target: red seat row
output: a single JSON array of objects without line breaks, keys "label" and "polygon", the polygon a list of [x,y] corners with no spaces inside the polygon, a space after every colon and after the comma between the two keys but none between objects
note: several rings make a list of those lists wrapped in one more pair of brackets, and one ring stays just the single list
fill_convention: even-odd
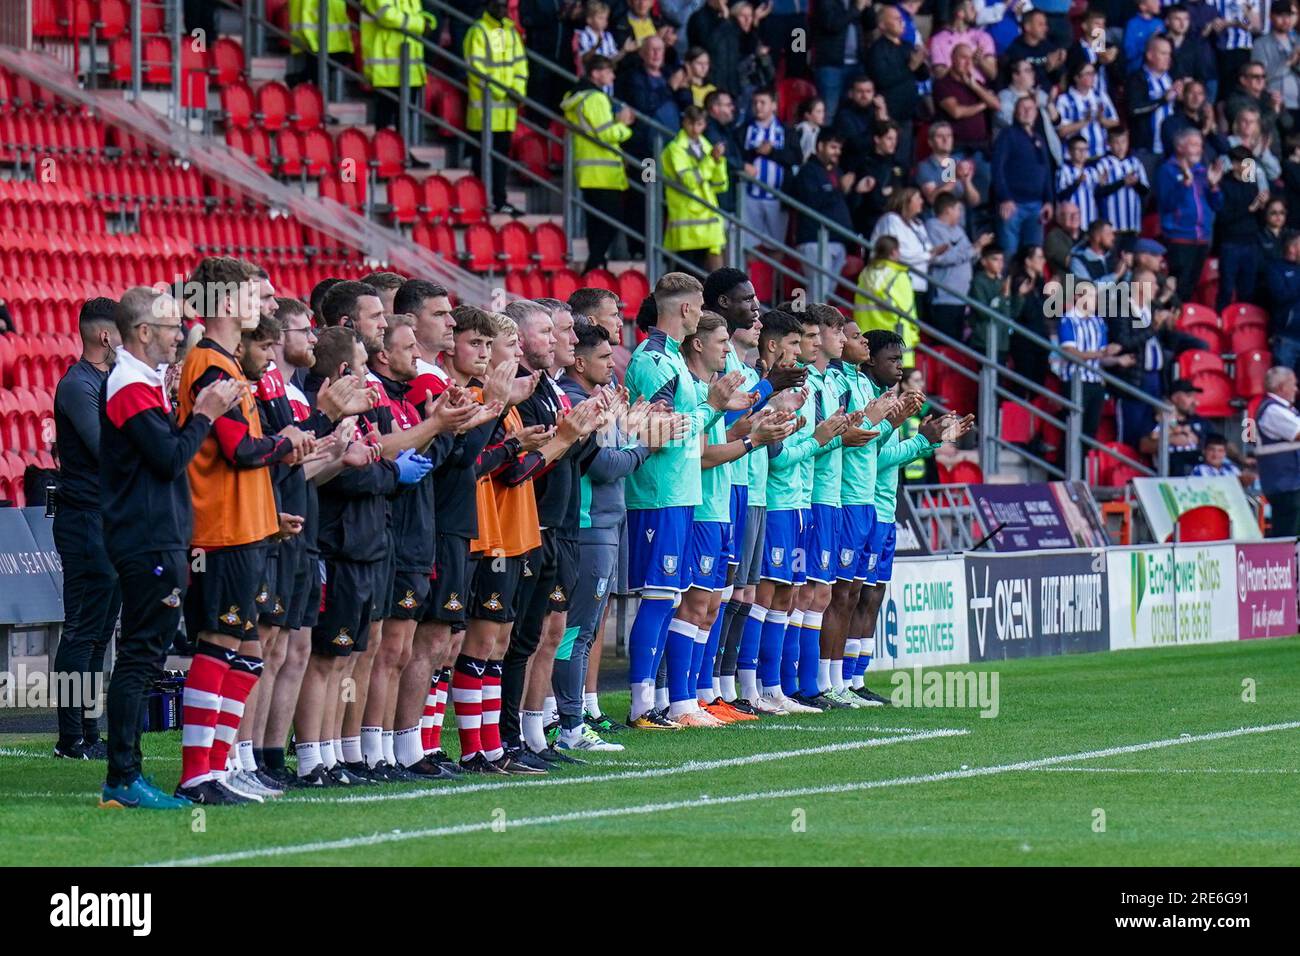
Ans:
[{"label": "red seat row", "polygon": [[140,217],[141,235],[151,239],[165,237],[184,237],[196,251],[210,253],[239,251],[252,255],[300,255],[304,245],[300,223],[291,218],[224,212],[209,214],[190,211],[160,210],[144,210]]},{"label": "red seat row", "polygon": [[[33,0],[31,8],[33,37],[45,39],[89,39],[91,25],[95,27],[98,40],[111,40],[128,30],[130,19],[130,3],[126,0]],[[141,7],[141,22],[144,33],[161,32],[164,24],[164,7],[160,4],[143,3]]]},{"label": "red seat row", "polygon": [[35,203],[20,201],[0,200],[0,226],[30,230],[59,231],[83,234],[90,232],[104,232],[104,216],[101,210],[88,204],[79,205]]},{"label": "red seat row", "polygon": [[380,179],[388,179],[404,174],[407,148],[400,134],[390,129],[377,130],[372,139],[356,128],[343,129],[333,138],[322,128],[303,130],[285,127],[273,132],[260,125],[245,127],[229,124],[225,134],[227,145],[252,157],[263,171],[297,178],[304,174],[313,178],[337,174],[345,182],[349,177],[359,182],[367,179],[372,170]]},{"label": "red seat row", "polygon": [[324,116],[324,101],[320,90],[314,83],[302,82],[291,89],[279,81],[265,82],[254,92],[250,86],[241,80],[221,87],[221,107],[224,112],[227,125],[247,130],[256,126],[271,132],[286,128],[304,132],[322,127]]},{"label": "red seat row", "polygon": [[487,199],[484,184],[477,176],[470,175],[459,178],[452,182],[440,175],[431,175],[421,182],[403,174],[387,182],[388,204],[393,210],[393,218],[400,223],[414,222],[417,218],[429,224],[445,223],[464,225],[487,221]]},{"label": "red seat row", "polygon": [[85,115],[49,114],[32,111],[0,113],[0,161],[11,162],[18,160],[30,161],[40,156],[57,156],[94,155],[103,151],[106,144],[106,129],[100,121]]},{"label": "red seat row", "polygon": [[59,166],[65,180],[108,212],[116,211],[125,206],[143,205],[152,206],[202,206],[205,200],[203,177],[195,167],[185,168],[173,163],[91,160],[67,160]]},{"label": "red seat row", "polygon": [[605,288],[618,294],[621,306],[628,315],[634,315],[650,292],[649,283],[644,273],[637,269],[627,269],[616,276],[606,269],[595,269],[581,276],[567,267],[548,272],[538,267],[524,270],[510,270],[505,275],[506,291],[531,299],[550,297],[566,300],[580,287]]},{"label": "red seat row", "polygon": [[[203,99],[192,105],[201,105],[206,99],[206,89],[209,78],[220,87],[239,82],[245,72],[245,58],[241,43],[231,37],[219,37],[209,49],[197,49],[187,38],[181,43],[182,72],[191,76],[186,81],[186,88],[192,98],[198,96],[201,90]],[[142,82],[148,85],[170,86],[172,82],[173,52],[171,39],[158,34],[158,30],[144,28],[142,32]],[[132,38],[124,31],[112,41],[109,53],[110,76],[115,82],[130,83],[132,69]]]}]

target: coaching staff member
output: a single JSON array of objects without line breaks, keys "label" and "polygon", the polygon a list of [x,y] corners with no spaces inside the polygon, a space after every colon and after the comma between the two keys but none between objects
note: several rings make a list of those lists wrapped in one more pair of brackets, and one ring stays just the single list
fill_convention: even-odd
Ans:
[{"label": "coaching staff member", "polygon": [[203,388],[196,397],[192,414],[183,429],[178,428],[158,368],[173,362],[184,334],[175,300],[142,286],[127,291],[113,313],[122,345],[116,349],[116,361],[106,383],[100,426],[102,447],[100,474],[104,536],[108,553],[122,586],[122,627],[108,700],[108,771],[99,806],[103,808],[174,808],[190,804],[156,789],[142,777],[139,742],[147,690],[160,674],[168,647],[177,630],[188,579],[188,555],[193,519],[187,467],[215,422],[239,401],[245,389],[240,381],[225,378]]},{"label": "coaching staff member", "polygon": [[[115,300],[99,297],[83,303],[78,323],[83,349],[80,360],[70,367],[57,386],[54,404],[56,440],[61,466],[52,534],[63,565],[64,624],[54,663],[55,673],[77,676],[77,688],[99,695],[105,654],[117,619],[121,599],[117,575],[105,551],[100,506],[100,426],[102,393],[119,339],[114,323]],[[106,757],[105,745],[99,738],[97,720],[86,712],[92,701],[83,699],[58,701],[58,736],[54,756],[81,759]],[[93,674],[93,684],[85,679]]]}]

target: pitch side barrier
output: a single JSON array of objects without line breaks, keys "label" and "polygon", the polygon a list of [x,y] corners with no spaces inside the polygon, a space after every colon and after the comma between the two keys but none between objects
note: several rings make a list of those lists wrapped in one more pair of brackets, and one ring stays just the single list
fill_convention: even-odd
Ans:
[{"label": "pitch side barrier", "polygon": [[1297,634],[1297,545],[1294,537],[1261,541],[1231,541],[994,553],[972,552],[896,560],[877,623],[872,670],[884,670],[986,662],[1018,658],[1290,636]]}]

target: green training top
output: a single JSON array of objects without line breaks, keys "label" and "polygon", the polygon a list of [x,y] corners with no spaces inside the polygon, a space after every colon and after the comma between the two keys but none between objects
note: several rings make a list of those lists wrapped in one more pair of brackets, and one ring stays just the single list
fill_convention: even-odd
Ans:
[{"label": "green training top", "polygon": [[655,327],[637,348],[630,359],[625,378],[625,385],[633,402],[643,397],[650,401],[665,401],[676,412],[690,415],[690,427],[683,439],[672,442],[647,459],[646,463],[627,478],[625,484],[626,507],[631,510],[701,505],[702,499],[700,437],[723,415],[703,400],[680,352],[680,343]]}]

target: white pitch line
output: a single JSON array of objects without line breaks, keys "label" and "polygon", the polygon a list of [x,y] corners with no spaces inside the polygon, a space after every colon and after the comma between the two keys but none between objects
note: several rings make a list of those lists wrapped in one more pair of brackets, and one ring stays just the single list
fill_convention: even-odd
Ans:
[{"label": "white pitch line", "polygon": [[1266,774],[1281,775],[1300,774],[1300,769],[1238,768],[1113,768],[1088,767],[1042,767],[1041,772],[1111,773],[1130,774]]},{"label": "white pitch line", "polygon": [[0,748],[0,757],[43,759],[48,758],[53,760],[53,754],[34,751],[27,751],[8,748]]},{"label": "white pitch line", "polygon": [[734,725],[739,729],[752,730],[777,730],[786,731],[856,733],[860,732],[911,733],[921,732],[917,728],[903,727],[887,727],[871,725],[857,725],[841,727],[793,724],[776,724],[765,722],[755,723],[745,722]]},{"label": "white pitch line", "polygon": [[431,798],[523,787],[546,787],[601,783],[672,776],[680,774],[751,765],[802,757],[856,750],[893,744],[967,735],[969,731],[965,729],[939,728],[911,735],[855,741],[706,761],[695,761],[659,768],[570,777],[548,777],[497,783],[458,785],[385,794],[362,794],[337,798],[315,797],[285,800],[284,804],[318,803],[337,804],[368,803]]},{"label": "white pitch line", "polygon": [[393,832],[287,846],[269,847],[145,864],[149,866],[196,866],[337,850],[488,831],[495,827],[508,829],[629,816],[641,816],[673,811],[760,801],[863,791],[1033,770],[1052,765],[1146,751],[1187,744],[1300,728],[1300,720],[1286,723],[1239,728],[1234,730],[1178,737],[1092,751],[1079,752],[1001,765],[854,783],[748,793],[726,796],[613,808],[576,811],[562,814],[478,822],[403,832]]}]

